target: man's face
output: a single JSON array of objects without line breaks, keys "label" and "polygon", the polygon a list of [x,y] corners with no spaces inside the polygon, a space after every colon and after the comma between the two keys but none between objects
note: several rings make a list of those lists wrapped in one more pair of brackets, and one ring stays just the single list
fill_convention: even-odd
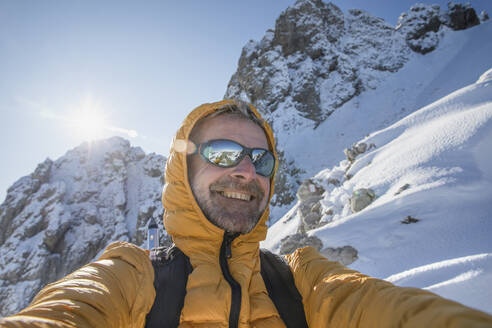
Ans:
[{"label": "man's face", "polygon": [[[249,156],[245,156],[237,166],[228,168],[223,168],[207,163],[198,153],[188,157],[189,179],[194,196],[203,212],[210,222],[227,231],[234,232],[247,233],[253,229],[266,207],[270,188],[269,178],[257,174]],[[265,134],[261,127],[250,121],[231,115],[226,114],[206,119],[193,130],[193,141],[197,145],[213,139],[227,139],[235,141],[248,148],[269,148]],[[241,199],[245,195],[250,196],[250,200]]]}]

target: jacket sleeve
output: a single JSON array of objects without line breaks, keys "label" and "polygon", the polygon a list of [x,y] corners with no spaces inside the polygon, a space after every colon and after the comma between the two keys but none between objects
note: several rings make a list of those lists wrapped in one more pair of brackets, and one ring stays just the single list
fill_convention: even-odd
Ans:
[{"label": "jacket sleeve", "polygon": [[309,327],[377,327],[381,328],[390,327],[492,327],[492,317],[484,313],[443,298],[437,295],[420,289],[398,287],[388,282],[366,276],[343,266],[336,262],[330,262],[311,247],[305,247],[286,257],[294,276],[296,286],[303,297],[303,303]]},{"label": "jacket sleeve", "polygon": [[150,311],[155,297],[155,291],[153,286],[154,274],[152,265],[145,251],[129,243],[118,242],[110,245],[98,260],[83,267],[58,281],[48,285],[39,292],[28,307],[14,315],[0,320],[0,327],[115,327],[144,327],[146,314]]}]

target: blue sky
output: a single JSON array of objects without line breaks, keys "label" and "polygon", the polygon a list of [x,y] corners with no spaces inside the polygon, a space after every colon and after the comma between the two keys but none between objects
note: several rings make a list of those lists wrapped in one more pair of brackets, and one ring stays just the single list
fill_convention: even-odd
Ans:
[{"label": "blue sky", "polygon": [[[0,203],[4,198],[8,187],[19,178],[33,171],[38,163],[49,157],[54,160],[91,136],[106,137],[117,134],[129,139],[134,146],[140,146],[147,152],[167,153],[172,136],[187,113],[199,104],[222,99],[231,76],[235,71],[242,48],[249,39],[259,40],[267,29],[274,27],[275,18],[295,0],[205,1],[101,1],[5,0],[0,2],[0,132],[2,156],[0,167]],[[363,0],[341,0],[333,2],[345,11],[350,8],[361,8],[394,24],[400,14],[417,1]],[[492,14],[492,0],[471,0],[472,6],[479,11],[484,9]],[[82,121],[87,120],[98,123],[97,117],[103,118],[98,131],[89,131]],[[447,1],[418,1],[446,6]]]}]

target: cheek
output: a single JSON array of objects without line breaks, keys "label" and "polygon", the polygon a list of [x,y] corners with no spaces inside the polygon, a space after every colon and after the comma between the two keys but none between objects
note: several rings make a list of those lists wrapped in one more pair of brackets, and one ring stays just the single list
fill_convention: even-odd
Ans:
[{"label": "cheek", "polygon": [[192,187],[198,188],[202,190],[207,190],[211,183],[212,183],[222,175],[224,170],[208,164],[203,162],[201,159],[190,161],[189,170],[189,181]]},{"label": "cheek", "polygon": [[265,201],[268,199],[270,191],[270,180],[267,178],[261,177],[259,180],[261,186],[265,194]]}]

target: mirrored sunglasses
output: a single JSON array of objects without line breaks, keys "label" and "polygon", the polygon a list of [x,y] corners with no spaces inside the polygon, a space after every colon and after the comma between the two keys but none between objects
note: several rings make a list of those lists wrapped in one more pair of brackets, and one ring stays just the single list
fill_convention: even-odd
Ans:
[{"label": "mirrored sunglasses", "polygon": [[215,139],[199,144],[197,149],[202,158],[206,161],[218,167],[227,168],[233,167],[239,164],[246,155],[250,157],[251,161],[255,168],[257,174],[267,177],[271,177],[273,173],[275,165],[275,158],[272,152],[266,149],[260,148],[248,148],[234,141],[226,139]]}]

